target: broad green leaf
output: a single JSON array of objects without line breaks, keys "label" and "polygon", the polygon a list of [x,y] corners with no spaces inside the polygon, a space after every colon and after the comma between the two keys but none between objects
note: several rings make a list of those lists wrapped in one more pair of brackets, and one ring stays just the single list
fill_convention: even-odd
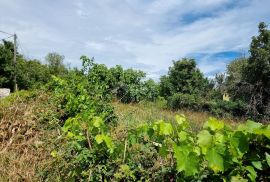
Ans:
[{"label": "broad green leaf", "polygon": [[200,145],[199,146],[207,147],[211,146],[213,138],[213,136],[206,130],[202,130],[202,131],[198,133],[197,138],[198,136],[198,141],[196,142]]},{"label": "broad green leaf", "polygon": [[251,162],[253,166],[257,169],[262,170],[262,165],[261,161],[253,161]]},{"label": "broad green leaf", "polygon": [[191,152],[192,148],[188,146],[174,146],[174,157],[176,158],[177,164],[177,171],[180,172],[184,171],[186,176],[190,176],[194,175],[198,172],[199,164],[199,157],[195,154],[197,153]]},{"label": "broad green leaf", "polygon": [[197,142],[200,147],[201,147],[203,155],[204,154],[206,154],[208,148],[212,145],[213,137],[207,130],[202,130],[204,131],[199,132],[197,136],[198,138]]},{"label": "broad green leaf", "polygon": [[233,176],[232,175],[231,180],[230,182],[248,182],[248,180],[243,178],[240,176]]},{"label": "broad green leaf", "polygon": [[208,150],[206,155],[206,159],[208,162],[209,167],[216,173],[222,171],[223,173],[224,169],[224,163],[222,155],[221,155],[217,152],[215,148],[211,148],[213,149]]},{"label": "broad green leaf", "polygon": [[215,143],[224,143],[225,142],[225,138],[223,134],[218,132],[219,133],[215,133],[214,137],[215,139]]},{"label": "broad green leaf", "polygon": [[249,133],[253,133],[254,129],[258,129],[262,127],[262,124],[260,123],[255,122],[251,120],[248,120],[246,123],[246,129]]},{"label": "broad green leaf", "polygon": [[204,124],[204,128],[209,128],[213,131],[219,130],[224,128],[224,122],[222,121],[217,120],[216,118],[210,117],[206,123]]},{"label": "broad green leaf", "polygon": [[267,153],[265,153],[266,157],[266,160],[269,167],[270,167],[270,155]]},{"label": "broad green leaf", "polygon": [[102,118],[98,117],[94,117],[93,120],[93,125],[97,128],[99,128],[103,123],[103,122]]},{"label": "broad green leaf", "polygon": [[246,169],[249,173],[247,175],[250,179],[252,182],[255,182],[256,180],[257,174],[253,167],[251,166],[247,166]]},{"label": "broad green leaf", "polygon": [[173,133],[173,128],[171,124],[169,123],[162,122],[161,124],[160,122],[160,135],[169,135]]},{"label": "broad green leaf", "polygon": [[103,139],[105,142],[107,147],[109,148],[111,154],[112,152],[113,154],[114,148],[114,144],[113,146],[112,138],[111,137],[106,135],[106,136],[103,137]]},{"label": "broad green leaf", "polygon": [[240,156],[238,157],[242,157],[249,149],[249,145],[247,137],[242,131],[237,131],[237,133],[236,131],[230,139],[230,142],[233,147],[233,148],[237,153]]},{"label": "broad green leaf", "polygon": [[98,144],[100,144],[104,141],[103,140],[104,135],[96,135],[95,139]]},{"label": "broad green leaf", "polygon": [[182,125],[185,121],[186,123],[186,119],[184,115],[179,116],[181,115],[176,115],[175,118],[176,122],[180,125]]},{"label": "broad green leaf", "polygon": [[178,133],[179,141],[181,141],[181,142],[186,140],[188,135],[188,133],[184,131],[181,131]]},{"label": "broad green leaf", "polygon": [[112,154],[114,150],[114,145],[113,145],[111,137],[106,135],[96,135],[95,139],[98,144],[100,144],[104,141],[107,147],[110,151]]},{"label": "broad green leaf", "polygon": [[179,126],[181,126],[182,130],[183,129],[187,128],[189,124],[185,116],[183,114],[181,115],[176,115],[175,118],[176,121]]},{"label": "broad green leaf", "polygon": [[269,140],[270,138],[270,130],[268,128],[265,128],[261,129],[254,129],[253,133],[255,134],[262,135],[266,136]]}]

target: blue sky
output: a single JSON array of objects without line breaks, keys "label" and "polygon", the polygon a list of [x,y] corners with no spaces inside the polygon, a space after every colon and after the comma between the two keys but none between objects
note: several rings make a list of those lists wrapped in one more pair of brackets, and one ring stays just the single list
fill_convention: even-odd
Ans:
[{"label": "blue sky", "polygon": [[[27,57],[43,60],[46,54],[53,51],[65,55],[65,62],[73,66],[81,66],[79,56],[84,55],[95,58],[97,62],[112,66],[119,64],[126,68],[131,67],[145,71],[149,77],[157,79],[161,75],[166,73],[173,60],[177,60],[183,57],[196,58],[199,67],[204,74],[211,77],[216,73],[224,70],[230,61],[244,53],[248,54],[248,49],[252,36],[257,34],[257,26],[260,21],[270,22],[270,0],[142,0],[62,0],[46,1],[42,0],[0,0],[0,30],[10,32],[17,32],[19,39],[19,51]],[[0,33],[0,39],[7,36]]]}]

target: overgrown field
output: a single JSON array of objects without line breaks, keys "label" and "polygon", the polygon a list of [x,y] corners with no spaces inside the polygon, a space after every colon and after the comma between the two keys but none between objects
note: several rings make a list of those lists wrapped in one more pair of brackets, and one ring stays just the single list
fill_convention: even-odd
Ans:
[{"label": "overgrown field", "polygon": [[229,121],[224,122],[213,118],[208,119],[209,114],[186,111],[173,112],[163,109],[161,103],[120,104],[116,102],[112,104],[114,108],[109,104],[103,103],[92,95],[87,94],[83,84],[76,83],[72,84],[67,81],[56,78],[51,88],[40,91],[22,91],[1,100],[1,136],[0,177],[1,181],[124,181],[269,181],[270,157],[270,125],[266,126],[250,121],[239,125]]},{"label": "overgrown field", "polygon": [[146,74],[141,71],[130,69],[125,69],[118,65],[110,68],[105,65],[97,63],[85,56],[81,57],[82,69],[68,69],[63,63],[64,57],[55,53],[50,53],[46,58],[48,65],[35,61],[24,60],[23,55],[18,55],[18,61],[17,68],[11,60],[14,52],[12,43],[4,41],[0,46],[0,87],[16,88],[15,77],[17,73],[18,87],[27,91],[14,91],[10,96],[0,100],[0,181],[137,181],[195,181],[206,182],[210,181],[223,182],[270,181],[270,84],[269,80],[270,70],[270,31],[265,23],[260,23],[259,28],[259,35],[253,38],[250,48],[251,57],[236,60],[229,64],[225,74],[216,75],[215,80],[210,80],[197,68],[195,60],[186,58],[176,61],[169,68],[168,74],[161,77],[159,82],[146,78]]}]

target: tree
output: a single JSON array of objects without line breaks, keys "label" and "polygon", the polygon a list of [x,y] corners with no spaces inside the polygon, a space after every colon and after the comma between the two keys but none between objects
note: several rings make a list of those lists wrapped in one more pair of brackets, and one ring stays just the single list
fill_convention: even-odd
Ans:
[{"label": "tree", "polygon": [[248,61],[248,59],[246,58],[239,58],[234,60],[229,64],[227,66],[226,75],[225,86],[227,91],[232,99],[235,99],[244,100],[246,96],[245,95],[242,86],[244,84],[243,75],[244,77],[243,73],[247,65]]},{"label": "tree", "polygon": [[246,90],[249,90],[249,95],[248,99],[249,105],[249,111],[255,115],[259,115],[261,116],[266,115],[270,116],[270,30],[267,30],[267,25],[264,23],[260,23],[258,27],[259,29],[259,35],[253,37],[250,47],[250,56],[248,60],[246,68],[244,70],[243,78],[247,86]]},{"label": "tree", "polygon": [[55,52],[51,53],[48,53],[46,57],[45,58],[45,59],[47,63],[51,74],[58,76],[62,76],[67,73],[67,70],[63,62],[64,58],[64,56],[59,54]]},{"label": "tree", "polygon": [[196,63],[194,59],[190,59],[184,58],[181,60],[177,61],[173,61],[173,66],[169,67],[169,71],[167,76],[162,76],[161,78],[160,87],[161,91],[161,95],[167,97],[173,95],[174,93],[193,94],[205,94],[205,90],[207,89],[208,84],[208,80],[207,80],[196,66]]},{"label": "tree", "polygon": [[21,89],[29,89],[35,87],[33,86],[38,86],[47,83],[51,77],[50,76],[49,70],[47,66],[41,63],[40,61],[36,60],[26,60],[22,58],[19,58],[17,62],[17,79],[18,87]]},{"label": "tree", "polygon": [[7,41],[3,40],[3,44],[0,44],[0,87],[13,88],[14,83],[12,78],[14,74],[13,55],[14,51],[14,47],[12,42]]}]

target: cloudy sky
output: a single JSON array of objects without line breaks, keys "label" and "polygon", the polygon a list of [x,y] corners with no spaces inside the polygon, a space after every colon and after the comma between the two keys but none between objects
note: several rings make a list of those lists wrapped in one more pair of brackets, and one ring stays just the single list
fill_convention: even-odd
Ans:
[{"label": "cloudy sky", "polygon": [[[257,35],[257,24],[262,21],[270,24],[270,0],[94,0],[56,0],[52,1],[38,0],[0,0],[0,30],[12,33],[16,32],[19,38],[19,51],[28,58],[34,58],[42,60],[48,52],[56,52],[65,55],[65,62],[75,66],[81,66],[79,56],[84,55],[95,58],[97,62],[112,66],[119,64],[126,68],[131,67],[145,71],[149,77],[156,78],[166,73],[173,60],[177,60],[183,57],[196,58],[199,68],[209,77],[217,72],[224,71],[226,64],[243,53],[247,54],[252,35]],[[0,34],[0,38],[6,38],[6,34]]]}]

